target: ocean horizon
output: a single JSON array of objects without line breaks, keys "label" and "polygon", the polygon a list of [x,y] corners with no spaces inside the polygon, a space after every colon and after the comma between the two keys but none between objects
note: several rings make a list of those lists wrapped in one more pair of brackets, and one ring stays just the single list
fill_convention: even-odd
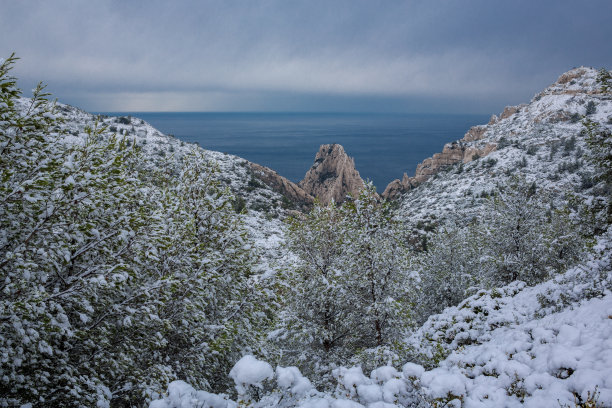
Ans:
[{"label": "ocean horizon", "polygon": [[349,156],[354,158],[356,168],[364,180],[371,180],[380,192],[393,180],[402,177],[404,172],[412,177],[418,163],[442,150],[445,143],[461,139],[471,126],[488,122],[489,114],[407,114],[385,113],[321,113],[269,112],[96,112],[111,116],[130,116],[143,119],[159,130],[186,142],[197,143],[205,149],[229,153],[268,167],[295,183],[299,182],[312,165],[320,144],[341,143]]}]

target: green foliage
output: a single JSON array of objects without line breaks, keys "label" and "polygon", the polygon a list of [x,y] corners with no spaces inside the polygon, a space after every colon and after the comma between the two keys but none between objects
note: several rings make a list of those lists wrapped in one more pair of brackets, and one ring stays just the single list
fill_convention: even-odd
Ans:
[{"label": "green foliage", "polygon": [[419,255],[414,261],[414,266],[418,269],[421,279],[419,297],[416,307],[418,319],[418,323],[422,323],[432,314],[441,312],[444,308],[456,305],[474,292],[474,288],[479,287],[482,280],[478,275],[483,269],[482,260],[483,254],[481,249],[483,248],[482,236],[476,226],[471,225],[462,228],[453,223],[446,223],[428,242],[427,251]]},{"label": "green foliage", "polygon": [[606,69],[605,68],[601,68],[598,72],[597,81],[599,85],[600,83],[600,88],[603,93],[609,93],[612,88],[612,73]]},{"label": "green foliage", "polygon": [[489,203],[484,222],[484,248],[488,253],[488,258],[492,263],[485,275],[486,286],[491,287],[503,285],[516,280],[522,280],[531,285],[541,282],[551,274],[562,271],[575,262],[583,249],[584,241],[572,222],[566,209],[550,212],[547,206],[548,200],[545,191],[537,190],[535,183],[528,184],[524,180],[514,179],[499,192]]},{"label": "green foliage", "polygon": [[596,106],[594,102],[595,101],[590,101],[587,103],[586,110],[586,116],[588,116],[593,115],[596,111]]},{"label": "green foliage", "polygon": [[290,222],[288,238],[289,247],[299,258],[295,267],[286,272],[284,280],[286,308],[282,315],[281,331],[283,335],[280,342],[287,363],[300,366],[302,371],[319,378],[330,366],[347,363],[354,354],[377,356],[381,352],[366,349],[392,346],[412,320],[411,306],[413,285],[408,275],[408,252],[399,223],[393,219],[388,203],[379,203],[374,188],[370,183],[355,200],[349,200],[340,207],[333,202],[327,205],[316,204],[309,214],[294,218]]},{"label": "green foliage", "polygon": [[576,123],[580,121],[582,118],[582,116],[578,113],[573,113],[570,118],[570,122],[572,123]]},{"label": "green foliage", "polygon": [[603,205],[602,217],[604,218],[604,223],[608,224],[612,223],[612,133],[610,129],[587,118],[583,122],[583,130],[589,150],[587,157],[596,166],[595,179],[601,183],[601,189],[606,201]]},{"label": "green foliage", "polygon": [[9,72],[16,59],[12,56],[0,65],[0,301],[0,405],[73,406],[141,405],[167,388],[168,382],[180,377],[203,389],[226,390],[229,385],[223,377],[242,351],[257,344],[258,329],[263,329],[267,319],[257,284],[252,281],[250,244],[233,209],[231,195],[217,185],[214,168],[201,154],[193,153],[172,168],[153,170],[143,155],[125,141],[94,125],[86,130],[88,137],[80,144],[67,144],[43,86],[37,86],[31,99],[19,99],[21,93]]},{"label": "green foliage", "polygon": [[235,212],[237,213],[241,213],[246,210],[246,202],[243,197],[239,196],[237,196],[234,200],[232,204]]}]

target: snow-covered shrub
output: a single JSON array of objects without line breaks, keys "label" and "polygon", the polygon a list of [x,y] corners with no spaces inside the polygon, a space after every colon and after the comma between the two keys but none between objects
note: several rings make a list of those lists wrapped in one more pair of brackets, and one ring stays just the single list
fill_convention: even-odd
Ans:
[{"label": "snow-covered shrub", "polygon": [[167,384],[180,376],[199,388],[226,389],[228,378],[214,373],[226,372],[247,345],[252,346],[265,318],[256,285],[250,280],[252,257],[245,232],[231,206],[232,197],[219,187],[213,176],[214,167],[201,155],[195,153],[162,168],[152,168],[139,151],[101,128],[91,128],[74,139],[60,132],[53,105],[47,101],[42,85],[37,88],[31,100],[20,99],[14,78],[8,75],[15,58],[10,58],[0,65],[0,324],[0,405],[90,406],[116,404],[141,404],[166,388]]},{"label": "snow-covered shrub", "polygon": [[[358,197],[339,206],[332,202],[325,206],[316,204],[310,213],[292,220],[289,230],[289,247],[299,258],[297,264],[286,273],[283,284],[286,289],[286,307],[281,314],[281,324],[275,336],[283,350],[283,361],[300,367],[318,383],[322,374],[339,364],[346,364],[362,350],[392,346],[411,322],[410,305],[413,288],[408,265],[408,251],[405,246],[400,224],[392,218],[392,213],[386,203],[380,204],[373,186],[369,185]],[[376,351],[362,354],[366,358],[376,355]]]},{"label": "snow-covered shrub", "polygon": [[418,302],[415,307],[418,314],[418,322],[422,324],[430,315],[438,313],[447,307],[456,305],[482,286],[482,277],[485,273],[486,262],[483,262],[485,254],[483,250],[486,246],[481,242],[482,238],[475,225],[466,225],[462,227],[452,221],[440,227],[435,235],[429,239],[427,251],[420,254],[414,261],[414,267],[418,270],[420,278]]},{"label": "snow-covered shrub", "polygon": [[[429,319],[406,343],[421,355],[416,359],[431,371],[424,371],[416,364],[405,367],[405,373],[431,402],[456,400],[467,406],[512,406],[555,407],[571,403],[576,399],[586,400],[597,386],[602,406],[612,405],[612,384],[607,381],[612,373],[609,352],[612,346],[608,339],[612,324],[609,317],[612,295],[612,229],[599,238],[589,259],[546,282],[530,287],[521,282],[515,282],[502,288],[481,292]],[[440,348],[443,356],[439,358]]]},{"label": "snow-covered shrub", "polygon": [[[149,408],[194,408],[198,407],[231,408],[239,407],[260,408],[320,407],[327,408],[396,408],[408,406],[420,407],[424,401],[416,394],[410,379],[406,378],[403,372],[419,372],[407,366],[401,372],[390,366],[382,366],[372,371],[369,376],[364,375],[361,367],[341,367],[333,371],[333,377],[337,383],[336,390],[325,393],[317,391],[296,367],[277,367],[275,377],[276,387],[267,387],[258,397],[253,394],[248,398],[243,398],[244,394],[240,396],[238,402],[230,401],[224,394],[216,395],[196,390],[182,381],[177,381],[170,384],[167,394],[162,398],[151,403]],[[247,354],[232,370],[237,384],[242,390],[252,386],[259,389],[263,378],[270,378],[271,366]],[[235,374],[240,370],[240,376]]]},{"label": "snow-covered shrub", "polygon": [[516,280],[521,280],[531,285],[541,282],[553,274],[560,272],[575,263],[584,248],[584,241],[570,219],[567,211],[560,210],[550,211],[550,202],[545,191],[537,189],[535,183],[530,184],[516,177],[501,187],[485,211],[483,225],[485,236],[481,241],[485,246],[485,253],[490,263],[482,275],[486,287],[494,287],[506,284]]}]

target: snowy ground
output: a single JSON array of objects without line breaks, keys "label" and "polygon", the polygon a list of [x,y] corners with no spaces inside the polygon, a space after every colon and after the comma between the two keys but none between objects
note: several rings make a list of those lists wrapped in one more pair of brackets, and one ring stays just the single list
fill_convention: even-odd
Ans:
[{"label": "snowy ground", "polygon": [[406,222],[413,225],[421,221],[437,220],[459,212],[469,216],[477,215],[487,196],[505,179],[519,175],[530,182],[535,181],[538,187],[550,192],[558,204],[565,203],[567,193],[572,193],[585,199],[593,194],[589,180],[593,170],[592,166],[585,158],[586,142],[581,132],[583,128],[581,121],[589,103],[594,103],[595,111],[588,118],[612,129],[612,96],[598,92],[597,71],[589,68],[578,68],[565,74],[572,79],[564,83],[557,82],[535,96],[529,104],[521,105],[518,112],[506,118],[487,125],[482,140],[461,143],[467,148],[482,148],[488,144],[496,144],[496,150],[486,156],[462,165],[451,166],[402,196],[400,211]]},{"label": "snowy ground", "polygon": [[334,369],[333,375],[337,382],[336,390],[331,393],[318,392],[296,367],[277,367],[275,372],[270,365],[251,356],[244,356],[229,374],[235,381],[239,396],[236,402],[226,396],[197,391],[182,381],[171,383],[166,397],[152,403],[150,408],[224,407],[249,406],[255,408],[288,407],[319,408],[387,408],[413,406],[480,407],[571,407],[595,394],[600,407],[612,407],[612,229],[598,241],[591,259],[554,279],[533,287],[516,282],[497,290],[483,291],[429,319],[406,343],[423,354],[420,362],[407,362],[400,370],[389,366],[379,367],[366,376],[360,367]]},{"label": "snowy ground", "polygon": [[[413,350],[414,360],[400,367],[382,367],[365,374],[359,366],[334,370],[337,387],[332,393],[320,393],[293,367],[273,367],[252,357],[244,357],[229,374],[236,383],[239,398],[234,402],[227,396],[198,391],[181,381],[170,383],[167,395],[151,404],[151,408],[222,407],[249,406],[256,407],[387,408],[404,406],[510,407],[517,406],[548,407],[573,406],[597,390],[599,405],[612,407],[612,230],[599,239],[591,258],[562,275],[531,288],[518,281],[502,288],[481,292],[429,319],[405,344]],[[596,92],[595,70],[577,69],[568,73],[572,79],[552,85],[513,115],[489,125],[482,141],[468,142],[468,146],[482,147],[487,143],[497,143],[497,150],[487,156],[464,165],[451,167],[402,197],[398,211],[407,223],[415,225],[421,220],[440,220],[452,214],[474,215],[500,180],[518,174],[555,194],[558,202],[564,202],[567,191],[587,200],[594,192],[588,180],[593,168],[583,157],[585,146],[581,122],[570,119],[574,114],[584,115],[590,101],[597,106],[590,118],[612,129],[612,97]],[[247,211],[243,216],[250,235],[258,250],[258,270],[263,277],[271,275],[291,259],[283,245],[285,228],[282,220],[286,213],[281,207],[282,197],[252,178],[246,161],[236,156],[203,150],[219,167],[219,181],[244,200]],[[81,143],[85,137],[85,126],[95,120],[141,147],[154,164],[173,159],[199,147],[163,134],[141,119],[127,117],[98,117],[66,105],[59,105],[59,115],[65,119],[63,126],[69,133],[68,142]]]}]

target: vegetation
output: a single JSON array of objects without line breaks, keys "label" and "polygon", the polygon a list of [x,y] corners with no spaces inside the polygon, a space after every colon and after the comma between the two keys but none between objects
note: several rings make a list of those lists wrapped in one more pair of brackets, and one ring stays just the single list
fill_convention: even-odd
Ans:
[{"label": "vegetation", "polygon": [[[171,381],[181,379],[204,391],[233,393],[227,373],[244,354],[258,354],[282,364],[301,381],[300,369],[318,385],[330,386],[330,375],[367,370],[387,364],[420,359],[419,350],[409,349],[404,341],[414,327],[449,306],[458,305],[470,296],[475,295],[457,311],[468,323],[497,309],[484,309],[514,290],[539,283],[575,264],[584,250],[585,235],[602,232],[611,219],[612,164],[610,131],[587,118],[582,122],[589,150],[585,155],[595,167],[595,174],[579,173],[583,189],[593,188],[605,204],[588,209],[600,230],[584,231],[576,225],[584,215],[564,207],[556,208],[545,190],[518,177],[479,192],[486,204],[478,220],[454,219],[416,224],[423,239],[411,240],[391,204],[380,200],[372,184],[342,205],[316,203],[310,212],[289,218],[285,266],[268,283],[254,273],[257,256],[242,224],[247,202],[219,186],[217,170],[199,151],[153,158],[164,165],[154,166],[135,142],[95,124],[86,129],[87,139],[68,143],[43,85],[37,87],[31,100],[22,99],[10,71],[16,60],[13,55],[0,65],[0,340],[0,406],[143,406],[166,390]],[[432,368],[449,354],[452,341],[467,345],[476,340],[466,335],[437,341],[429,358]],[[574,136],[563,141],[564,156],[575,150],[576,160],[559,163],[558,172],[575,172],[583,165]],[[517,377],[507,391],[522,398],[526,395]],[[578,401],[576,406],[596,406],[597,391]],[[432,399],[433,405],[463,398],[453,393]],[[251,209],[270,211],[269,200],[251,201]],[[252,173],[245,192],[264,187]],[[483,168],[499,166],[495,158],[482,159]],[[295,206],[283,196],[281,206],[287,210]],[[337,389],[354,394],[354,384]],[[558,152],[560,144],[551,146],[550,159]],[[532,144],[526,154],[534,156],[538,150]],[[119,118],[117,123],[130,124],[132,118]],[[517,167],[529,166],[525,155]],[[359,363],[359,370],[340,367]],[[383,381],[398,380],[398,372]]]},{"label": "vegetation", "polygon": [[0,373],[0,405],[36,404],[48,406],[139,405],[166,389],[168,382],[180,377],[204,389],[226,390],[227,378],[213,373],[226,373],[244,348],[255,346],[258,329],[264,327],[265,314],[261,313],[262,297],[251,279],[251,259],[245,234],[232,207],[232,197],[216,185],[214,167],[196,152],[164,171],[150,170],[137,148],[129,148],[125,140],[106,133],[105,128],[89,128],[84,144],[66,144],[55,128],[54,104],[48,101],[42,85],[37,87],[26,109],[18,109],[20,91],[9,72],[16,59],[12,56],[0,65],[0,274],[2,278],[0,304]]},{"label": "vegetation", "polygon": [[346,364],[359,350],[392,345],[410,324],[414,285],[407,273],[408,269],[409,252],[405,245],[400,224],[393,219],[387,203],[379,203],[374,188],[370,183],[358,197],[339,206],[332,202],[327,205],[316,204],[307,216],[292,218],[289,233],[289,248],[300,258],[295,268],[286,272],[286,283],[288,303],[281,320],[284,334],[281,344],[290,363],[299,365],[318,377],[335,365]]}]

